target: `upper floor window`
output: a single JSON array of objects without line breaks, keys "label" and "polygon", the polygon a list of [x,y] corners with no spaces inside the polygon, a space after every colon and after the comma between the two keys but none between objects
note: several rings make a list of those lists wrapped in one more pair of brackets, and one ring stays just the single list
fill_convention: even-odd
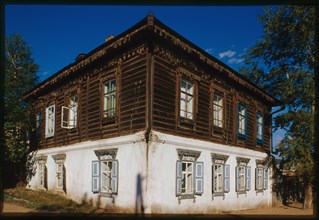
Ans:
[{"label": "upper floor window", "polygon": [[263,138],[264,134],[263,129],[264,119],[263,115],[259,113],[257,113],[256,116],[256,137],[257,143],[262,144],[263,144],[264,136]]},{"label": "upper floor window", "polygon": [[238,136],[244,138],[246,138],[247,134],[247,108],[246,106],[242,104],[238,104]]},{"label": "upper floor window", "polygon": [[223,96],[222,96],[218,94],[214,93],[213,102],[213,124],[214,126],[222,128],[223,126],[223,110],[224,112],[223,103]]},{"label": "upper floor window", "polygon": [[62,106],[62,116],[61,127],[66,128],[74,128],[77,126],[78,108],[78,95],[76,94],[70,95],[68,107],[64,106]]},{"label": "upper floor window", "polygon": [[35,132],[36,137],[39,137],[40,133],[41,126],[42,120],[42,114],[41,112],[37,112],[35,117],[36,117]]},{"label": "upper floor window", "polygon": [[185,118],[193,120],[194,104],[194,84],[183,79],[181,80],[180,89],[180,116]]},{"label": "upper floor window", "polygon": [[55,126],[55,105],[52,105],[46,108],[46,118],[45,133],[45,137],[50,137],[54,136]]},{"label": "upper floor window", "polygon": [[103,117],[114,117],[116,114],[116,81],[114,80],[109,80],[111,81],[107,81],[104,85],[104,91],[103,108]]}]

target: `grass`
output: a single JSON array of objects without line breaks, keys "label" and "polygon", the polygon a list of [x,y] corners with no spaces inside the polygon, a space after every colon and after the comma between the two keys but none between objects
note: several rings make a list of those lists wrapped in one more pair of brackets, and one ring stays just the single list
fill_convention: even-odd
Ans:
[{"label": "grass", "polygon": [[34,209],[40,212],[46,212],[69,213],[90,213],[94,212],[95,208],[89,205],[85,204],[79,204],[74,201],[67,198],[61,195],[43,191],[38,191],[27,189],[23,187],[18,187],[4,190],[4,202],[11,202],[22,206],[28,208]]}]

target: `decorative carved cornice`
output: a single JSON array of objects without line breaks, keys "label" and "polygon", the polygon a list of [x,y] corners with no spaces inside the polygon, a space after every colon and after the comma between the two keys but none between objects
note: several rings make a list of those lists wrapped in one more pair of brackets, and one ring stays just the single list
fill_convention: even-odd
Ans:
[{"label": "decorative carved cornice", "polygon": [[241,163],[247,163],[248,164],[250,160],[249,158],[237,157],[236,158],[238,164]]},{"label": "decorative carved cornice", "polygon": [[228,160],[229,156],[230,155],[225,155],[213,153],[211,153],[212,161],[212,163],[215,163],[215,160],[223,160],[225,162]]},{"label": "decorative carved cornice", "polygon": [[62,162],[63,164],[64,160],[65,162],[66,156],[65,154],[59,154],[55,155],[52,155],[52,157],[56,163]]},{"label": "decorative carved cornice", "polygon": [[184,157],[193,157],[195,161],[197,160],[201,153],[200,151],[189,150],[183,149],[177,149],[178,156],[179,160],[183,160]]},{"label": "decorative carved cornice", "polygon": [[99,159],[99,160],[104,159],[115,159],[117,154],[118,149],[116,148],[112,148],[114,149],[108,149],[96,150],[94,151],[96,155]]},{"label": "decorative carved cornice", "polygon": [[34,159],[39,163],[46,163],[47,159],[47,156],[43,156],[41,155],[42,156],[38,156]]}]

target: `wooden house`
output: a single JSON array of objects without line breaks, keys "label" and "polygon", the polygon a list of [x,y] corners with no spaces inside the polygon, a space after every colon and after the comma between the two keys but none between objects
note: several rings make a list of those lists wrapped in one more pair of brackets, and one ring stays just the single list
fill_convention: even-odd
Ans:
[{"label": "wooden house", "polygon": [[218,213],[222,211],[271,206],[271,170],[267,165],[267,156],[270,150],[271,140],[271,108],[280,105],[280,101],[264,91],[229,67],[180,35],[161,22],[152,15],[148,16],[118,36],[108,38],[106,42],[87,54],[80,54],[75,61],[41,83],[24,97],[32,106],[32,116],[35,128],[30,143],[34,150],[34,175],[30,178],[28,187],[33,189],[53,191],[79,202],[87,202],[111,212],[180,213]]}]

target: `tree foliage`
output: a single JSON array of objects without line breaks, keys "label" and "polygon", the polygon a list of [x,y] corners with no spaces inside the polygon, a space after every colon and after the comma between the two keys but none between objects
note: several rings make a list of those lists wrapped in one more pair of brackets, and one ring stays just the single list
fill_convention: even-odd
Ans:
[{"label": "tree foliage", "polygon": [[282,162],[285,169],[294,169],[300,177],[305,188],[313,181],[314,167],[313,148],[314,98],[314,72],[316,47],[315,40],[315,8],[310,6],[295,6],[287,5],[272,9],[268,7],[264,9],[264,14],[259,17],[259,21],[263,24],[264,34],[260,40],[244,54],[245,65],[240,71],[265,90],[283,101],[286,106],[286,111],[283,113],[274,117],[273,129],[284,129],[286,132],[284,137],[277,147],[278,153],[282,158]]},{"label": "tree foliage", "polygon": [[31,48],[18,33],[14,35],[5,38],[5,70],[4,93],[4,120],[5,142],[5,160],[15,163],[22,162],[23,159],[29,151],[28,132],[30,128],[30,119],[29,106],[22,98],[23,94],[25,93],[35,86],[38,82],[38,78],[36,74],[39,68],[32,58]]}]

